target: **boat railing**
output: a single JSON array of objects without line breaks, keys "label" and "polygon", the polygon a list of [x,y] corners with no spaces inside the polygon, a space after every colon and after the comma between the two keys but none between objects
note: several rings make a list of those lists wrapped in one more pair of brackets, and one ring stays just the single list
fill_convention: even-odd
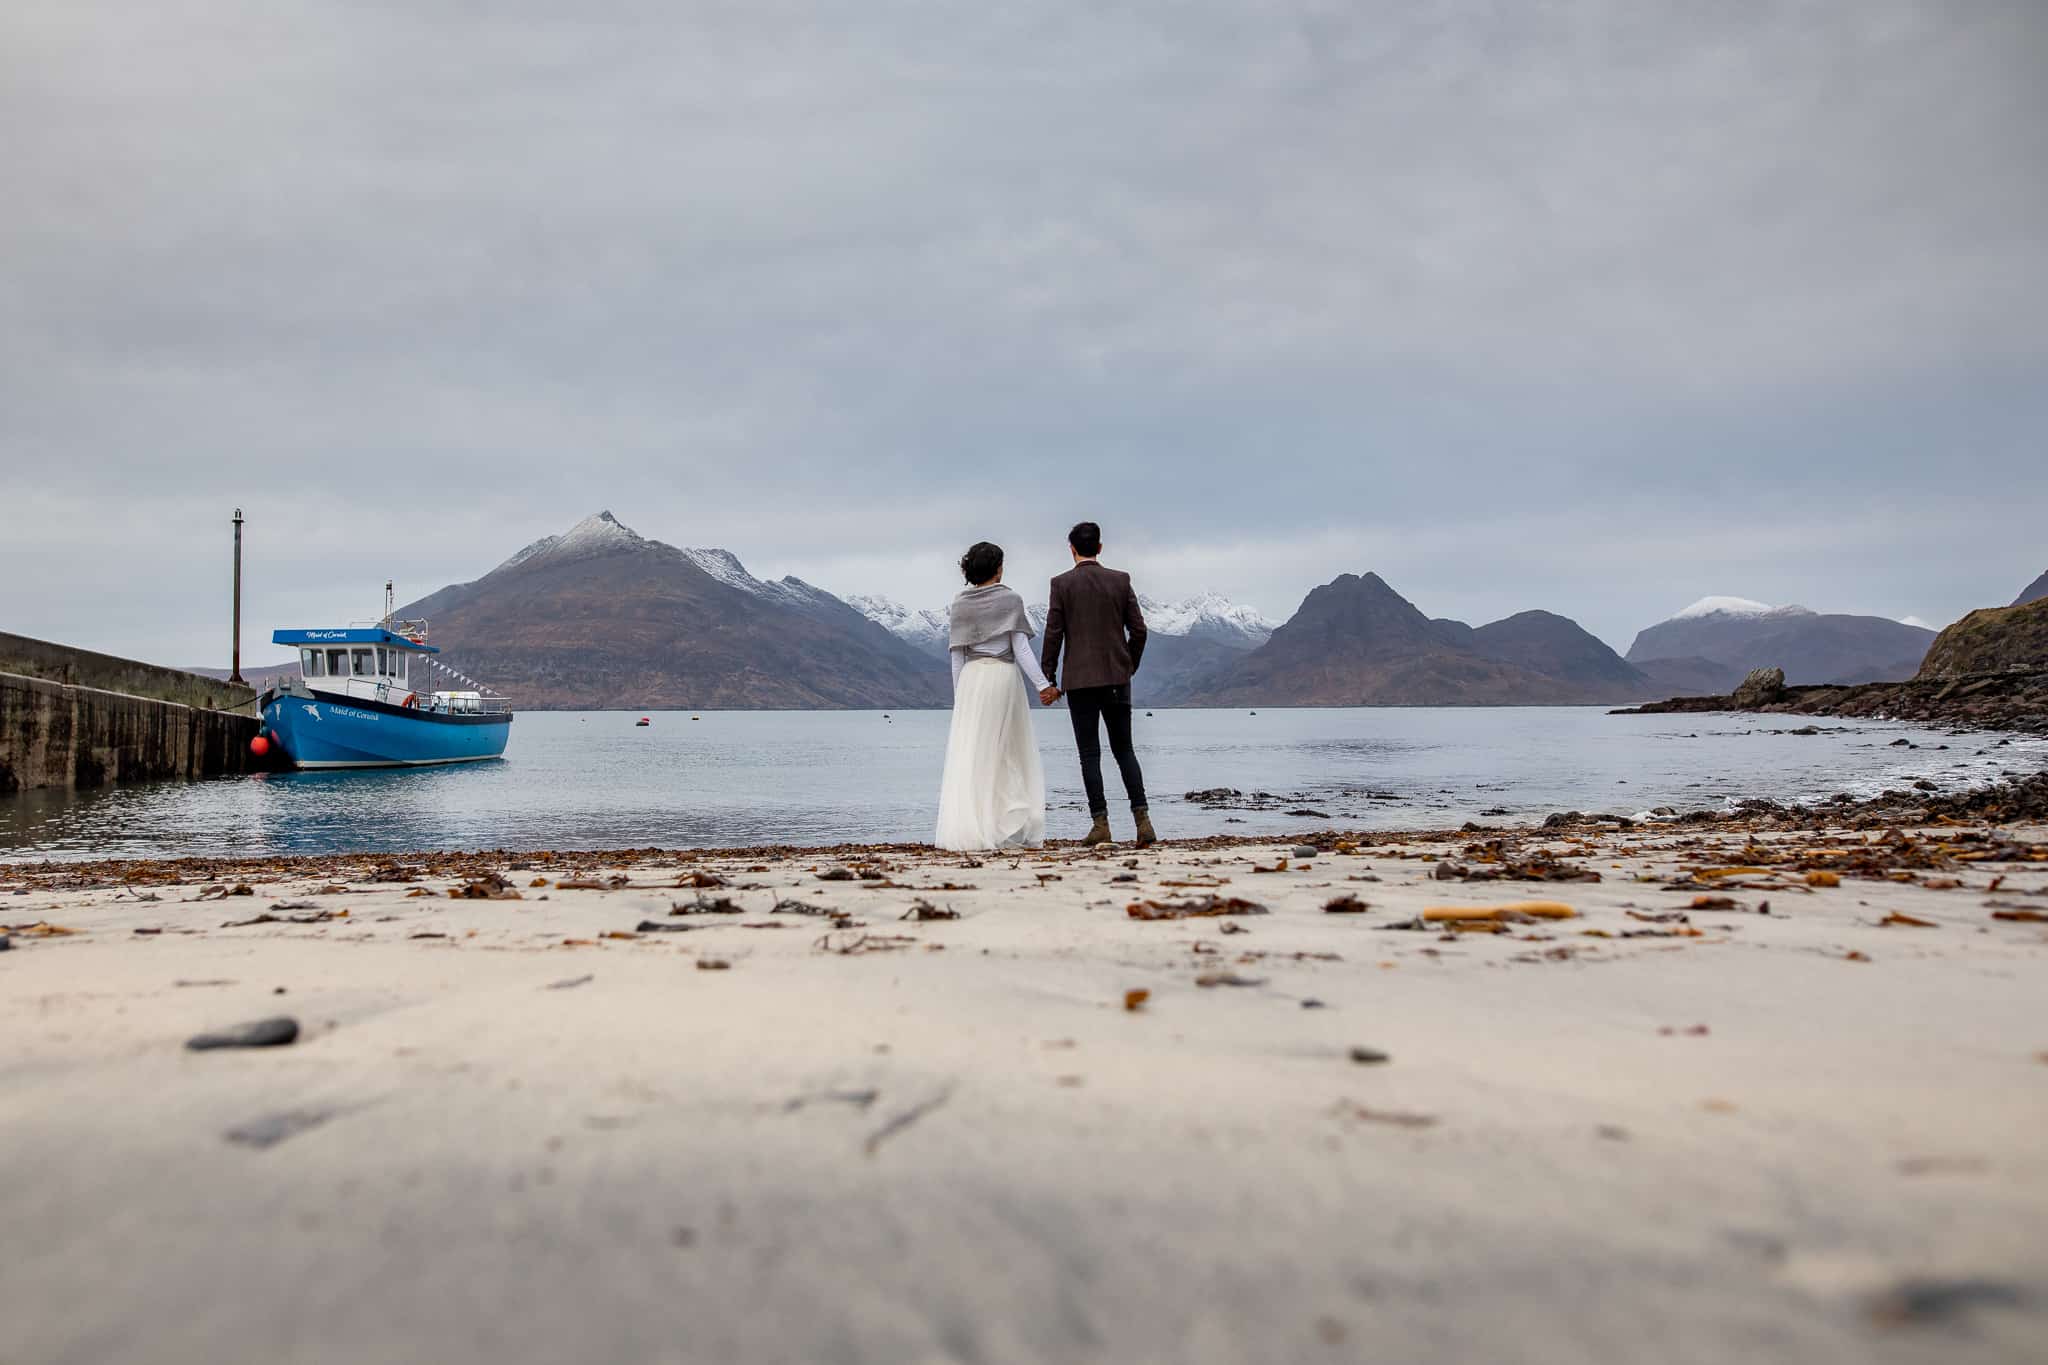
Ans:
[{"label": "boat railing", "polygon": [[502,696],[482,696],[467,694],[447,694],[435,694],[432,703],[432,709],[453,714],[472,714],[493,715],[510,714],[513,708],[510,699]]},{"label": "boat railing", "polygon": [[352,675],[338,678],[330,677],[319,680],[319,686],[313,690],[321,693],[402,706],[409,695],[418,709],[448,714],[509,714],[512,710],[511,699],[501,696],[409,689],[404,685],[385,678]]}]

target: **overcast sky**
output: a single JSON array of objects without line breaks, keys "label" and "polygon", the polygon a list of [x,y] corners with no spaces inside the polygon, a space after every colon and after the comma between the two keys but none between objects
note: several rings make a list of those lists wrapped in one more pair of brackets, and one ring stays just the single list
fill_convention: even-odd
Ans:
[{"label": "overcast sky", "polygon": [[523,544],[606,506],[648,537],[735,550],[755,572],[942,605],[964,544],[989,537],[1012,549],[1011,580],[1038,597],[1070,521],[1089,515],[1154,596],[1216,589],[1280,618],[1336,573],[1376,570],[1430,614],[1484,621],[1537,605],[1573,616],[1613,644],[1709,592],[1940,622],[2010,597],[2048,563],[2048,3],[1795,3],[896,4],[781,0],[519,3],[68,0],[0,8],[0,627],[175,664],[225,663],[229,513],[247,509],[250,656],[270,630],[374,615],[385,576],[408,598],[482,573]]}]

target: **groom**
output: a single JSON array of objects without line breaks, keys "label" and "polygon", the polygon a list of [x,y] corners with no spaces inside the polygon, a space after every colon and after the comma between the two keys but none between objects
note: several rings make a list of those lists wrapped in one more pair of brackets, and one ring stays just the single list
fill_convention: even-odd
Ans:
[{"label": "groom", "polygon": [[[1075,568],[1052,579],[1041,661],[1047,677],[1062,683],[1070,709],[1093,826],[1083,842],[1092,847],[1112,841],[1101,769],[1100,729],[1104,724],[1136,822],[1136,843],[1140,848],[1156,843],[1139,764],[1133,748],[1130,679],[1139,666],[1148,633],[1128,574],[1101,566],[1098,560],[1102,547],[1100,527],[1086,520],[1074,526],[1068,537]],[[1062,688],[1048,687],[1040,695],[1048,706],[1062,694]],[[1058,672],[1063,645],[1067,653],[1065,679]]]}]

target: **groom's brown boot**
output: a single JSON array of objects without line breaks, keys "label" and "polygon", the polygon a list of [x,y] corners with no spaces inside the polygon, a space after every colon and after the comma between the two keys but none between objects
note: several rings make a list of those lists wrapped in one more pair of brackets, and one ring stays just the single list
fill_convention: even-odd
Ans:
[{"label": "groom's brown boot", "polygon": [[1157,842],[1157,836],[1149,816],[1149,809],[1140,807],[1134,810],[1136,825],[1136,845],[1140,848],[1148,847]]},{"label": "groom's brown boot", "polygon": [[1112,842],[1112,836],[1106,814],[1093,816],[1092,827],[1083,841],[1084,846],[1098,846]]}]

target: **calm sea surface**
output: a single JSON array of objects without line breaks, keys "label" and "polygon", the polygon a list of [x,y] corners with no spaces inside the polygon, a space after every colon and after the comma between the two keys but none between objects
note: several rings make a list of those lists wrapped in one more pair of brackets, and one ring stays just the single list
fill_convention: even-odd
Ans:
[{"label": "calm sea surface", "polygon": [[[57,858],[496,848],[521,849],[921,840],[931,837],[948,712],[666,712],[641,729],[629,713],[526,713],[516,719],[507,758],[487,764],[405,771],[285,774],[0,798],[0,861]],[[1637,813],[1654,807],[1717,808],[1746,795],[1810,802],[1843,791],[1865,796],[1926,777],[1949,789],[2043,766],[2048,744],[2036,739],[1946,732],[1880,722],[1817,722],[1821,735],[1792,735],[1804,719],[1723,715],[1615,717],[1593,708],[1370,708],[1272,711],[1168,710],[1138,716],[1138,740],[1162,835],[1280,832],[1324,825],[1379,828],[1452,827],[1468,819],[1529,820],[1562,809]],[[1033,713],[1048,777],[1052,835],[1079,836],[1086,824],[1066,713]],[[1220,786],[1269,797],[1209,810],[1183,794]],[[1116,830],[1129,834],[1113,768],[1106,759]]]}]

